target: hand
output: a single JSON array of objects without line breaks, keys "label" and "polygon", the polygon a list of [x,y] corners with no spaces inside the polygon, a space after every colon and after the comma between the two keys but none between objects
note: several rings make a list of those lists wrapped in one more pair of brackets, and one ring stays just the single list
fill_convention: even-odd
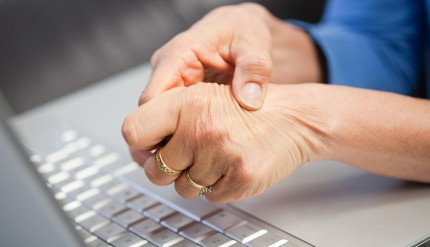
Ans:
[{"label": "hand", "polygon": [[[230,86],[211,83],[200,83],[186,88],[174,88],[163,93],[144,104],[126,118],[122,129],[125,140],[133,149],[146,151],[152,150],[168,137],[169,139],[162,149],[162,158],[167,165],[176,170],[188,171],[190,176],[195,182],[204,186],[213,186],[213,192],[206,195],[208,200],[217,203],[224,203],[260,193],[275,183],[288,176],[303,163],[321,158],[320,154],[324,144],[317,136],[324,128],[324,121],[316,121],[318,113],[307,114],[309,110],[295,104],[295,86],[283,85],[272,85],[268,89],[265,105],[258,111],[248,111],[241,108],[232,95]],[[175,188],[180,195],[186,198],[196,198],[200,192],[187,181],[186,172],[175,176],[169,175],[160,170],[159,165],[153,156],[145,152],[135,152],[134,158],[143,166],[148,177],[154,184],[165,185],[175,182]]]},{"label": "hand", "polygon": [[151,59],[153,73],[147,86],[141,96],[139,105],[146,102],[158,94],[168,89],[180,86],[188,86],[201,81],[214,81],[233,85],[234,95],[241,106],[248,109],[259,109],[262,105],[265,92],[265,87],[270,77],[272,70],[272,64],[270,54],[272,40],[269,26],[266,20],[269,14],[264,8],[256,4],[243,4],[236,6],[229,6],[217,8],[195,24],[188,30],[178,35],[154,53]]},{"label": "hand", "polygon": [[306,32],[287,24],[282,20],[276,18],[260,5],[248,3],[234,6],[227,6],[216,9],[208,14],[188,30],[176,36],[166,44],[155,52],[151,59],[153,70],[152,76],[139,101],[139,106],[162,92],[175,87],[188,86],[201,81],[210,82],[217,82],[232,85],[233,93],[238,103],[244,108],[250,110],[259,109],[263,104],[267,82],[284,83],[321,82],[321,73],[316,50],[312,41]]},{"label": "hand", "polygon": [[168,89],[180,86],[188,86],[201,81],[214,81],[233,85],[233,92],[240,105],[248,109],[259,109],[262,105],[266,86],[272,71],[272,64],[270,54],[272,40],[270,29],[266,20],[269,14],[264,8],[256,4],[244,4],[236,6],[221,7],[212,11],[188,30],[178,35],[154,53],[151,59],[151,63],[153,67],[153,72],[148,85],[141,96],[139,105],[146,102],[158,94]]}]

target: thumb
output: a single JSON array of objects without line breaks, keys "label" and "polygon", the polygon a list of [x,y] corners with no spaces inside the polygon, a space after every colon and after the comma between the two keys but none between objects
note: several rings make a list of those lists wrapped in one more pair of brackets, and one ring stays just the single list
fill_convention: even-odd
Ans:
[{"label": "thumb", "polygon": [[131,148],[139,150],[150,150],[152,149],[166,138],[174,133],[178,124],[181,106],[178,95],[184,88],[175,88],[161,94],[153,99],[144,104],[143,104],[127,116],[122,126],[122,133],[125,140]]},{"label": "thumb", "polygon": [[257,54],[249,54],[239,55],[236,61],[236,66],[233,81],[233,92],[236,99],[243,108],[250,110],[257,110],[261,108],[263,104],[266,92],[266,90],[272,71],[272,62],[269,54],[265,54],[261,52]]}]

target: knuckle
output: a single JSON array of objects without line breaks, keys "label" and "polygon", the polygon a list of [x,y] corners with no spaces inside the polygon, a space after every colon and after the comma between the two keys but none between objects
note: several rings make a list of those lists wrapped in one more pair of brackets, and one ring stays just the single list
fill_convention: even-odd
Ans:
[{"label": "knuckle", "polygon": [[189,194],[191,193],[187,193],[189,189],[183,187],[185,186],[181,183],[182,182],[177,181],[175,181],[175,189],[178,194],[182,197],[186,199],[192,199],[195,197],[191,195]]},{"label": "knuckle", "polygon": [[139,106],[145,103],[146,103],[153,98],[154,98],[157,92],[157,87],[159,86],[156,80],[153,79],[155,78],[151,78],[149,82],[144,89],[141,94],[139,98],[138,103]]},{"label": "knuckle", "polygon": [[244,163],[245,162],[239,162],[238,164],[237,162],[233,173],[233,177],[237,179],[237,183],[241,184],[246,185],[255,181],[256,177],[254,172],[252,168]]},{"label": "knuckle", "polygon": [[138,138],[134,118],[130,113],[125,119],[122,125],[121,131],[124,139],[128,145],[129,145],[132,147],[136,145],[138,141]]},{"label": "knuckle", "polygon": [[216,8],[209,13],[212,14],[217,14],[224,15],[224,14],[229,12],[234,11],[239,8],[236,7],[238,6],[232,5],[224,5],[226,6],[221,6]]},{"label": "knuckle", "polygon": [[158,62],[159,58],[162,48],[158,49],[153,53],[153,54],[150,59],[150,63],[153,69],[155,67]]},{"label": "knuckle", "polygon": [[144,93],[142,93],[139,98],[138,101],[138,106],[140,106],[147,102],[149,99],[149,97]]},{"label": "knuckle", "polygon": [[269,77],[271,74],[273,69],[273,65],[271,60],[270,57],[263,56],[259,55],[260,56],[250,56],[244,57],[243,56],[242,61],[238,61],[241,68],[252,74],[259,76],[265,77]]},{"label": "knuckle", "polygon": [[246,3],[241,3],[237,6],[240,6],[246,8],[248,10],[254,11],[258,13],[263,14],[268,13],[268,11],[265,7],[260,4],[252,2],[244,2]]},{"label": "knuckle", "polygon": [[210,193],[205,196],[208,201],[214,204],[221,205],[223,205],[229,202],[231,201],[224,196],[221,196],[216,194],[212,194]]},{"label": "knuckle", "polygon": [[147,177],[153,184],[160,185],[164,185],[157,174],[155,174],[153,169],[150,168],[150,166],[144,166],[144,170]]}]

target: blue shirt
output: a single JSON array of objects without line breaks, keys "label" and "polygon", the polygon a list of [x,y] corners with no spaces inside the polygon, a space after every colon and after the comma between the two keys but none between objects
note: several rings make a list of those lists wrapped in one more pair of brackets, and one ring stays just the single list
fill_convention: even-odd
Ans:
[{"label": "blue shirt", "polygon": [[424,78],[424,71],[430,72],[430,65],[426,60],[430,44],[427,38],[430,25],[430,0],[361,0],[357,1],[345,0],[330,0],[327,4],[324,16],[319,24],[305,27],[311,36],[321,49],[325,57],[327,66],[327,77],[328,83],[380,90],[415,96],[430,98],[430,77]]}]

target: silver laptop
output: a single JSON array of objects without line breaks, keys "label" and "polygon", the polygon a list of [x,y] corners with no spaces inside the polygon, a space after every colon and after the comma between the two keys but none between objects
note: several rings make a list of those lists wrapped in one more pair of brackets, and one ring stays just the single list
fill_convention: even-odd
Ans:
[{"label": "silver laptop", "polygon": [[[186,200],[179,197],[172,186],[155,186],[147,180],[142,170],[129,157],[120,132],[121,123],[125,115],[136,107],[136,100],[150,74],[149,65],[143,65],[88,88],[59,99],[12,118],[10,122],[26,151],[24,155],[14,143],[13,136],[2,127],[1,146],[8,146],[1,155],[14,155],[15,162],[2,163],[1,181],[13,181],[9,184],[2,184],[2,208],[10,209],[0,213],[0,246],[24,246],[25,242],[38,246],[68,246],[58,241],[75,246],[85,245],[92,246],[306,246],[425,246],[429,244],[430,224],[430,185],[411,183],[369,174],[346,165],[329,161],[305,165],[289,178],[276,185],[261,195],[223,206],[213,205],[202,199]],[[35,229],[49,229],[52,234],[37,234]],[[34,183],[11,183],[15,181],[28,180],[29,175]],[[30,238],[43,240],[53,244],[38,244]],[[20,167],[21,171],[10,172],[11,167]],[[31,167],[26,163],[31,159]]]}]

